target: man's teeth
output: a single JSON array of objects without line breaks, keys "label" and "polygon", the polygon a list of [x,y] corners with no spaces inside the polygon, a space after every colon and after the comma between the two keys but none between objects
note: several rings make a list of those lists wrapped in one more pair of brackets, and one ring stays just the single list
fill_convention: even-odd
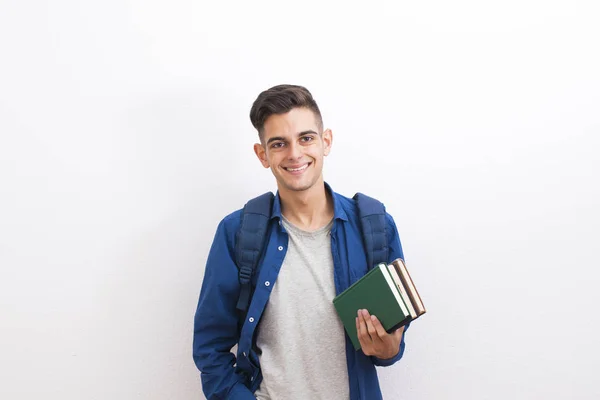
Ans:
[{"label": "man's teeth", "polygon": [[304,166],[297,168],[293,169],[295,168],[286,168],[286,170],[293,172],[299,171],[303,170],[307,168],[308,164],[305,164]]}]

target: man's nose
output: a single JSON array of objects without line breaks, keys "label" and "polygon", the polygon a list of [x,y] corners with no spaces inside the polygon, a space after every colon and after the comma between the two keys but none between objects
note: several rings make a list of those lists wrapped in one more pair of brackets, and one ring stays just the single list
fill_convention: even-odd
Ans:
[{"label": "man's nose", "polygon": [[297,159],[301,157],[303,155],[301,146],[299,144],[295,143],[291,143],[288,147],[288,158],[291,159]]}]

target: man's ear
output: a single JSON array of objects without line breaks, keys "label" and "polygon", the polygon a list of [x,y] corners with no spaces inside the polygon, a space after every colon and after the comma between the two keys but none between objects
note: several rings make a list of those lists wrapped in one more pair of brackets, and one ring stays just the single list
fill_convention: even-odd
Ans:
[{"label": "man's ear", "polygon": [[330,153],[332,145],[333,139],[333,134],[331,130],[330,129],[326,129],[323,133],[322,135],[322,139],[324,144],[324,155],[326,156]]},{"label": "man's ear", "polygon": [[266,152],[264,147],[259,143],[255,143],[257,144],[254,144],[254,151],[264,168],[269,168],[270,166],[266,156]]}]

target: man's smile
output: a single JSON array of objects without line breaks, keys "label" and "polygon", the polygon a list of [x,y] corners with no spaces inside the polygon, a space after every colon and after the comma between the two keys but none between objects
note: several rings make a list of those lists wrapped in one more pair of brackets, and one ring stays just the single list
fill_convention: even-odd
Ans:
[{"label": "man's smile", "polygon": [[293,174],[299,174],[301,173],[309,167],[312,163],[313,162],[309,162],[307,163],[296,165],[285,167],[282,168],[285,169],[285,170]]}]

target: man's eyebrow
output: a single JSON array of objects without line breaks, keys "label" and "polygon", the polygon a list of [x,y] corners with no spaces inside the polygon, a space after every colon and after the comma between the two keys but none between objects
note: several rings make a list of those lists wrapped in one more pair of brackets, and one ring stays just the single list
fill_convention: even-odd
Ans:
[{"label": "man's eyebrow", "polygon": [[318,134],[318,133],[312,130],[308,130],[300,132],[298,136],[302,136],[310,134]]},{"label": "man's eyebrow", "polygon": [[273,137],[269,139],[268,138],[267,144],[268,144],[274,141],[280,141],[278,140],[285,141],[285,138],[281,137]]},{"label": "man's eyebrow", "polygon": [[[273,137],[269,139],[268,138],[267,145],[274,141],[285,141],[287,140],[283,137],[279,136],[275,137]],[[311,134],[318,134],[318,133],[312,130],[307,130],[299,133],[298,136],[300,137]]]}]

